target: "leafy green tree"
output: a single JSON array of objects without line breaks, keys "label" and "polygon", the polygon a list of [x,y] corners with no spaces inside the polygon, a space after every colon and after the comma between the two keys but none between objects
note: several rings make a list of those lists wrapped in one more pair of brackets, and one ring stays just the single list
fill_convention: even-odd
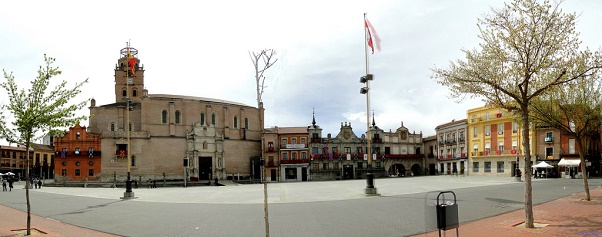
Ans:
[{"label": "leafy green tree", "polygon": [[[19,89],[12,73],[8,73],[3,69],[5,81],[0,84],[7,92],[9,103],[0,106],[0,137],[11,143],[24,145],[26,149],[25,176],[26,180],[25,184],[26,190],[27,216],[27,235],[31,235],[31,224],[29,190],[29,161],[30,149],[32,141],[39,139],[45,132],[52,131],[58,131],[54,128],[62,128],[78,124],[81,120],[85,120],[89,116],[77,116],[75,113],[87,104],[87,100],[74,104],[69,104],[70,100],[80,93],[82,85],[88,81],[87,79],[81,83],[77,83],[72,89],[66,89],[67,82],[64,81],[53,88],[49,89],[50,80],[55,76],[61,75],[61,71],[56,67],[52,66],[56,59],[44,55],[45,66],[40,66],[37,77],[31,83],[31,87],[26,91],[23,89]],[[5,112],[9,113],[12,117],[6,117]]]},{"label": "leafy green tree", "polygon": [[[537,97],[559,85],[598,74],[601,66],[601,51],[592,52],[588,49],[580,50],[580,43],[575,28],[576,15],[563,13],[558,4],[552,5],[546,0],[541,3],[536,0],[515,0],[510,3],[506,3],[502,9],[492,9],[490,14],[483,15],[477,23],[482,41],[477,49],[463,51],[467,59],[451,62],[448,69],[433,68],[433,78],[440,84],[448,87],[452,97],[461,101],[465,98],[481,98],[488,105],[505,109],[517,115],[520,119],[522,130],[522,145],[524,149],[524,170],[530,170],[531,156],[529,134],[529,104]],[[534,220],[532,206],[532,189],[531,176],[525,175],[525,227],[534,229]]]},{"label": "leafy green tree", "polygon": [[587,145],[592,138],[599,136],[598,131],[602,124],[602,83],[598,80],[588,78],[588,79],[571,82],[546,92],[546,95],[535,99],[531,104],[531,117],[536,124],[554,128],[569,136],[574,138],[577,144],[579,154],[581,162],[581,168],[583,172],[583,183],[585,192],[585,196],[584,200],[591,201],[586,170],[585,154],[587,153]]}]

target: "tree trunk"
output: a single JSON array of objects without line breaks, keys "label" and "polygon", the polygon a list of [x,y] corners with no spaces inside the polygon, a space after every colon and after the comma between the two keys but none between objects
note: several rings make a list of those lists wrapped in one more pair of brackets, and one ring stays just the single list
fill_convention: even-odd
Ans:
[{"label": "tree trunk", "polygon": [[29,139],[27,139],[26,144],[26,158],[25,167],[26,165],[25,173],[25,177],[26,185],[25,183],[26,195],[27,216],[27,230],[26,235],[29,236],[31,235],[31,210],[29,192],[30,187],[29,166],[29,157],[30,153],[29,151],[30,143]]},{"label": "tree trunk", "polygon": [[[524,149],[524,174],[531,174],[531,164],[530,147],[529,134],[530,128],[529,123],[529,119],[528,115],[529,111],[526,105],[522,108],[521,114],[522,120],[522,129],[521,127],[522,135],[522,145]],[[525,228],[534,228],[534,219],[532,205],[532,184],[531,175],[524,175],[525,179],[525,189],[524,193],[525,197],[524,199],[525,211]]]},{"label": "tree trunk", "polygon": [[576,138],[577,144],[579,148],[580,162],[581,160],[580,164],[582,172],[583,185],[584,185],[585,196],[584,200],[589,201],[591,201],[589,189],[587,173],[586,167],[585,154],[585,148],[581,138]]}]

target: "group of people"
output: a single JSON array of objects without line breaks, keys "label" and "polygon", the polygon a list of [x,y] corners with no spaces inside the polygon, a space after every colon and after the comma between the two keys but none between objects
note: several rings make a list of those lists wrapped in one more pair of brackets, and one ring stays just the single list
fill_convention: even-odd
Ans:
[{"label": "group of people", "polygon": [[34,189],[39,189],[37,188],[41,189],[42,187],[42,180],[37,178],[30,178],[30,187],[34,186]]},{"label": "group of people", "polygon": [[[15,182],[11,179],[13,178],[3,178],[2,181],[2,187],[3,191],[8,191],[12,191],[13,186],[13,182]],[[9,189],[7,190],[7,185]]]}]

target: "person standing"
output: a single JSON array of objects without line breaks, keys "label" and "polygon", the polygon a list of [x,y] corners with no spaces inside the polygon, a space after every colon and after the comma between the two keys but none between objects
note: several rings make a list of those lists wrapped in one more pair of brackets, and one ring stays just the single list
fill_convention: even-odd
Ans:
[{"label": "person standing", "polygon": [[38,179],[38,183],[37,184],[39,189],[43,188],[42,187],[42,180],[40,179]]},{"label": "person standing", "polygon": [[8,181],[9,185],[9,191],[12,191],[13,186],[13,182],[14,182],[11,177]]},{"label": "person standing", "polygon": [[7,191],[7,183],[6,179],[2,179],[2,185],[3,191]]}]

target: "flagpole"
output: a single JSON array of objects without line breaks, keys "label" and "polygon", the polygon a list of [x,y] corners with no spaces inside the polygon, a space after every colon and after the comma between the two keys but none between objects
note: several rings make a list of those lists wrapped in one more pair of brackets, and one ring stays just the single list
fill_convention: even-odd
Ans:
[{"label": "flagpole", "polygon": [[[126,131],[127,143],[127,148],[126,152],[127,160],[127,173],[126,186],[126,190],[122,199],[128,199],[135,198],[132,191],[131,170],[131,146],[130,141],[131,137],[130,124],[130,110],[129,112],[130,106],[129,91],[130,77],[130,73],[131,69],[135,66],[130,63],[129,67],[126,71],[126,99],[125,97],[126,103],[126,107],[124,112],[126,113],[126,123],[124,127]],[[126,50],[127,54],[126,56],[128,63],[129,61],[130,54],[132,58],[130,47],[130,43],[129,40],[126,44]]]},{"label": "flagpole", "polygon": [[[364,190],[364,194],[370,196],[378,194],[374,185],[374,174],[372,174],[372,146],[371,142],[370,121],[370,82],[372,79],[372,75],[369,74],[369,65],[368,46],[370,46],[373,51],[374,43],[369,43],[372,45],[368,45],[368,42],[372,42],[372,37],[369,31],[368,26],[368,22],[366,16],[367,13],[364,13],[364,35],[365,53],[366,71],[366,75],[359,81],[361,82],[365,81],[366,85],[365,90],[366,98],[366,125],[367,129],[366,133],[367,145],[367,165],[366,180],[367,184]],[[370,41],[367,42],[368,36]]]},{"label": "flagpole", "polygon": [[[370,121],[370,85],[369,87],[370,80],[366,80],[366,89],[367,87],[366,98],[367,103],[366,113],[367,121],[366,119],[367,129],[367,156],[368,154],[367,164],[368,172],[370,172],[372,163],[372,149],[371,144]],[[365,51],[366,76],[367,75],[369,74],[369,65],[368,46],[366,40],[365,41],[364,39]],[[367,20],[366,17],[367,13],[364,13],[364,25],[365,33],[364,37],[365,39],[368,34]]]}]

